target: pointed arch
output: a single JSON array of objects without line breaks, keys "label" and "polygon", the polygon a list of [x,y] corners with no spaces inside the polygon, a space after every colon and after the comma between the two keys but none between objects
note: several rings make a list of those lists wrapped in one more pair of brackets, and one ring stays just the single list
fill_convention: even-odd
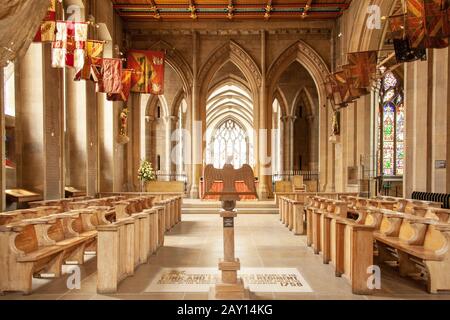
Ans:
[{"label": "pointed arch", "polygon": [[[310,74],[316,86],[318,92],[319,106],[317,113],[319,121],[319,152],[320,156],[319,161],[320,183],[321,183],[320,190],[327,190],[328,185],[332,182],[328,180],[328,169],[335,160],[328,156],[331,149],[328,138],[330,124],[329,117],[329,108],[326,109],[327,103],[325,84],[328,74],[330,73],[329,68],[322,57],[313,48],[303,41],[300,40],[295,42],[283,51],[273,62],[268,69],[267,78],[267,82],[269,86],[268,97],[268,101],[272,101],[278,81],[287,68],[295,61],[299,62]],[[267,105],[267,113],[272,106]]]},{"label": "pointed arch", "polygon": [[200,92],[207,90],[212,79],[215,74],[223,65],[229,61],[236,65],[246,78],[253,92],[258,90],[257,89],[261,84],[261,72],[257,64],[251,56],[238,44],[231,40],[229,42],[216,49],[205,63],[200,70],[198,77],[201,88]]},{"label": "pointed arch", "polygon": [[273,95],[272,101],[270,102],[272,106],[274,100],[277,99],[280,105],[282,113],[283,118],[284,117],[289,115],[288,104],[285,96],[283,91],[278,87],[277,87]]},{"label": "pointed arch", "polygon": [[150,95],[146,105],[145,115],[147,116],[154,115],[156,107],[158,103],[159,102],[165,116],[171,116],[170,111],[168,106],[167,101],[164,96]]},{"label": "pointed arch", "polygon": [[307,115],[313,117],[315,117],[316,113],[316,108],[314,108],[314,101],[310,92],[307,87],[303,87],[297,92],[292,104],[291,109],[290,111],[292,116],[294,116],[299,102],[302,101],[307,109]]},{"label": "pointed arch", "polygon": [[279,79],[283,73],[293,62],[297,61],[309,72],[315,83],[319,94],[319,105],[323,106],[327,103],[325,87],[324,85],[330,72],[328,66],[320,55],[310,46],[303,41],[299,40],[286,49],[271,65],[268,70],[267,77],[267,82],[269,83],[270,87],[269,93],[273,94],[274,90]]}]

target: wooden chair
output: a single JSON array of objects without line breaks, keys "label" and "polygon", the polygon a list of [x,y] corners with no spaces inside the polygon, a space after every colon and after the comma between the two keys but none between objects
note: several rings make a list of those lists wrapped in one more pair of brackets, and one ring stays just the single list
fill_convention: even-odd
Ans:
[{"label": "wooden chair", "polygon": [[304,181],[303,176],[299,175],[300,176],[293,176],[292,181],[292,191],[295,192],[306,192],[307,190],[306,186],[304,183]]}]

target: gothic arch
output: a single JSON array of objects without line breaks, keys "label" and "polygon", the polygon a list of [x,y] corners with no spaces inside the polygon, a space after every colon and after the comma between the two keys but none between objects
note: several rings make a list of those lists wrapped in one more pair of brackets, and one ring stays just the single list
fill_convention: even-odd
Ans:
[{"label": "gothic arch", "polygon": [[299,102],[302,101],[307,109],[307,115],[310,116],[315,117],[316,113],[316,108],[314,108],[314,104],[312,96],[308,88],[304,87],[297,92],[297,93],[293,101],[293,103],[291,107],[291,115],[294,116]]},{"label": "gothic arch", "polygon": [[170,116],[171,114],[166,100],[164,96],[150,95],[150,96],[147,102],[145,112],[145,116],[150,116],[154,114],[159,101],[161,107],[163,111],[164,116]]},{"label": "gothic arch", "polygon": [[223,77],[218,80],[211,85],[208,91],[208,96],[221,86],[228,84],[233,84],[243,88],[250,93],[251,93],[251,89],[249,88],[248,84],[245,80],[238,76],[232,74]]},{"label": "gothic arch", "polygon": [[[331,151],[328,138],[330,122],[329,120],[330,114],[326,94],[325,83],[330,72],[329,68],[321,56],[310,46],[300,40],[294,43],[281,53],[279,57],[272,63],[268,69],[267,77],[268,89],[268,101],[273,101],[273,97],[276,87],[278,81],[283,72],[295,61],[299,62],[310,74],[316,86],[318,92],[319,108],[317,113],[319,122],[319,169],[321,185],[320,188],[321,191],[328,190],[330,181],[328,181],[328,167],[335,161],[329,155]],[[271,127],[271,120],[266,124]],[[268,112],[272,106],[267,105]]]},{"label": "gothic arch", "polygon": [[277,99],[280,105],[281,110],[282,112],[282,116],[284,116],[284,117],[289,115],[288,109],[288,104],[284,94],[282,90],[278,87],[277,87],[274,92],[272,101],[270,102],[272,106],[275,99]]},{"label": "gothic arch", "polygon": [[193,73],[191,68],[180,52],[167,42],[161,40],[151,45],[150,49],[164,51],[166,54],[166,61],[168,65],[174,69],[181,79],[183,84],[183,89],[188,96],[190,93],[193,80]]},{"label": "gothic arch", "polygon": [[309,72],[315,83],[319,94],[319,105],[326,105],[327,101],[326,97],[326,93],[324,85],[329,73],[329,68],[321,56],[311,47],[303,41],[299,40],[286,49],[271,65],[268,70],[267,77],[267,82],[269,85],[269,94],[273,94],[275,88],[278,80],[282,74],[290,65],[292,63],[296,61],[300,63]]},{"label": "gothic arch", "polygon": [[170,109],[171,111],[171,115],[177,117],[178,117],[178,114],[181,103],[183,99],[186,100],[187,98],[187,96],[184,90],[182,89],[180,89],[177,93],[173,101],[173,103]]},{"label": "gothic arch", "polygon": [[251,56],[239,45],[231,39],[229,42],[216,49],[200,70],[198,77],[201,88],[200,93],[207,91],[212,78],[219,69],[226,63],[230,61],[237,66],[244,75],[249,83],[252,91],[256,92],[258,87],[261,85],[261,73],[257,64]]}]

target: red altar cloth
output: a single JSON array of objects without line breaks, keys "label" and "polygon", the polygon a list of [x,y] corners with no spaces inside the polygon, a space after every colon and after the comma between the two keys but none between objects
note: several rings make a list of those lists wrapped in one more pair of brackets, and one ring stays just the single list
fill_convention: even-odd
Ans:
[{"label": "red altar cloth", "polygon": [[[205,190],[204,181],[201,181],[201,198],[204,200],[210,200],[219,201],[220,197],[221,196],[205,196]],[[238,192],[250,192],[250,191],[243,181],[236,181],[235,183],[235,187]],[[223,182],[219,181],[213,183],[211,190],[208,191],[212,192],[221,192],[223,189]],[[239,200],[255,200],[258,198],[252,195],[241,195]],[[256,191],[257,189],[257,182],[255,182]]]}]

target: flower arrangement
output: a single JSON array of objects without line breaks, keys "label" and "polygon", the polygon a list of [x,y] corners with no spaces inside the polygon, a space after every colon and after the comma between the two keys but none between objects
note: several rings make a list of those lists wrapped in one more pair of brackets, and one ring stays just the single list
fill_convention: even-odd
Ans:
[{"label": "flower arrangement", "polygon": [[154,181],[156,180],[156,176],[154,171],[150,162],[146,160],[143,160],[138,171],[138,177],[141,181],[146,182],[150,181]]}]

